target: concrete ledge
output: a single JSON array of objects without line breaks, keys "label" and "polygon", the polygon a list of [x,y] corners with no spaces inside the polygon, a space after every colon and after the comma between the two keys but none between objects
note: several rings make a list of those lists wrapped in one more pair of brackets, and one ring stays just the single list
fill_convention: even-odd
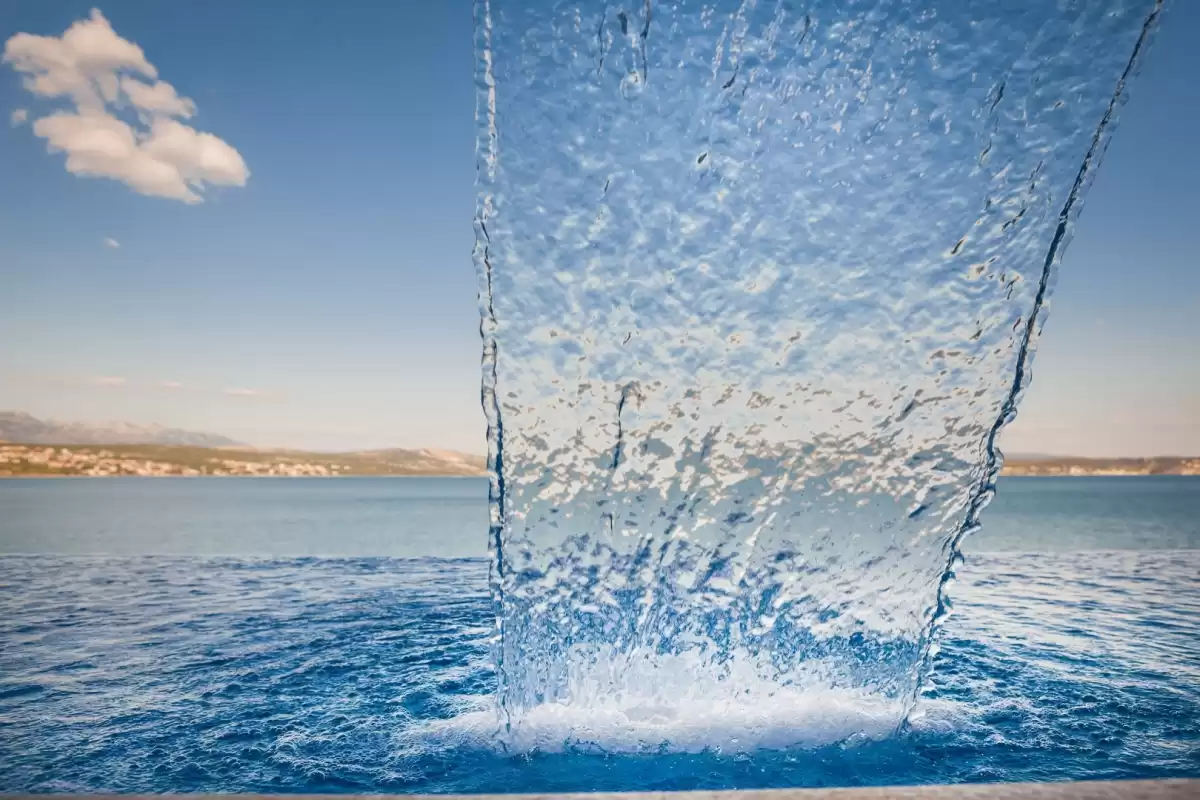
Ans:
[{"label": "concrete ledge", "polygon": [[[619,793],[570,793],[467,795],[364,795],[382,800],[452,800],[465,797],[474,800],[547,800],[551,798],[568,798],[572,800],[959,800],[1126,800],[1200,800],[1200,779],[1181,780],[972,784],[933,786],[817,789],[793,789]],[[351,795],[186,794],[188,800],[273,800],[341,800]],[[9,794],[0,796],[14,800],[44,800],[48,797],[69,797],[90,800],[160,800],[164,795],[33,795]]]}]

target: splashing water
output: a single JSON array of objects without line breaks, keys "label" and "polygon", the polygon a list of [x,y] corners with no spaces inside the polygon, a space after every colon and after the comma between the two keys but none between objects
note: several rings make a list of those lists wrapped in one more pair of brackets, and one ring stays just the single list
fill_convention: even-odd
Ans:
[{"label": "splashing water", "polygon": [[1161,8],[1156,0],[1016,0],[724,1],[478,0],[476,8],[479,163],[476,260],[481,280],[484,383],[492,471],[492,587],[498,613],[494,645],[503,729],[514,744],[542,739],[624,748],[792,746],[795,722],[821,720],[833,739],[887,735],[903,722],[921,687],[961,539],[975,527],[999,466],[996,433],[1015,414],[1055,269],[1133,70]]}]

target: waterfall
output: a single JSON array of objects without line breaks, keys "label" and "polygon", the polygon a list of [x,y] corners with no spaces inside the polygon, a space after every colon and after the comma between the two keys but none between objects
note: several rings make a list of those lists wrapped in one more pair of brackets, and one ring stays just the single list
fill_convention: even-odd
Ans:
[{"label": "waterfall", "polygon": [[975,528],[1000,466],[996,434],[1015,414],[1063,249],[1161,5],[1157,0],[707,0],[476,0],[478,191],[475,259],[480,279],[484,406],[489,422],[494,646],[503,734],[516,741],[533,728],[584,745],[633,749],[802,745],[800,718],[837,738],[888,734],[904,722],[926,677],[962,538]]}]

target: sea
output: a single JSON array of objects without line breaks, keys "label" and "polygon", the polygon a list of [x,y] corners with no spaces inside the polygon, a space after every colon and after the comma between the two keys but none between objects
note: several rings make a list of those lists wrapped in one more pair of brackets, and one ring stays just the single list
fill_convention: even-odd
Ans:
[{"label": "sea", "polygon": [[900,730],[845,699],[820,698],[754,719],[729,720],[699,699],[658,724],[666,739],[647,743],[615,719],[583,744],[562,718],[517,746],[498,737],[488,642],[495,616],[488,588],[486,482],[470,478],[200,479],[20,479],[0,481],[0,792],[496,792],[699,789],[1200,777],[1200,477],[1004,478],[949,592],[953,612],[942,631],[927,690]]}]

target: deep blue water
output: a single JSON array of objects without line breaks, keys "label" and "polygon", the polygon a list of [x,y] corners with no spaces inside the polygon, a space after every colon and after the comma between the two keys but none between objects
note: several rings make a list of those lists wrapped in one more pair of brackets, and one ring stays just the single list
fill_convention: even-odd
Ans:
[{"label": "deep blue water", "polygon": [[[1004,479],[951,593],[955,607],[936,657],[933,688],[903,732],[882,728],[869,703],[819,696],[746,719],[700,703],[655,724],[670,733],[671,746],[648,753],[628,720],[543,719],[512,754],[497,748],[490,699],[493,682],[486,642],[492,620],[486,581],[484,483],[460,479],[157,480],[141,479],[0,481],[0,568],[0,791],[506,791],[797,786],[1200,776],[1200,479],[1189,478]],[[739,724],[739,746],[718,750],[707,744]],[[590,745],[561,745],[582,724],[593,732]]]}]

